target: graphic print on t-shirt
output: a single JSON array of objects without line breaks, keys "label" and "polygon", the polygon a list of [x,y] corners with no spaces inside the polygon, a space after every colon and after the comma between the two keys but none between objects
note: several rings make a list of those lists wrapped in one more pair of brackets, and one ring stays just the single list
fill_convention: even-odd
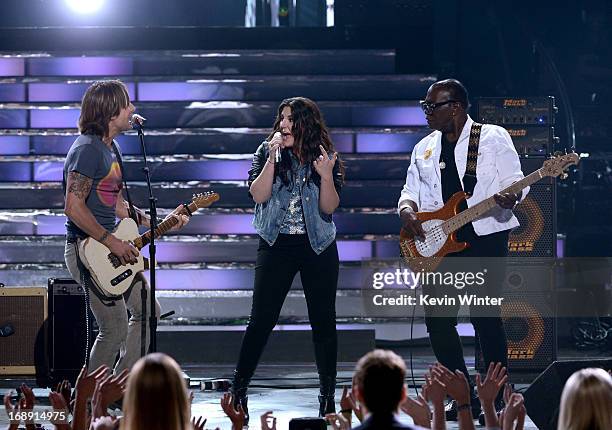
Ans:
[{"label": "graphic print on t-shirt", "polygon": [[104,178],[99,181],[97,189],[97,195],[100,202],[108,207],[114,207],[116,204],[118,192],[122,187],[122,179],[119,165],[117,161],[113,161],[108,173]]}]

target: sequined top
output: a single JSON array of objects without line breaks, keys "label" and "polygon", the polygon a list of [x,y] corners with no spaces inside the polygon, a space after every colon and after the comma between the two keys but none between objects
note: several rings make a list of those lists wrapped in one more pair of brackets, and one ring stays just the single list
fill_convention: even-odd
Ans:
[{"label": "sequined top", "polygon": [[306,234],[306,230],[301,199],[301,188],[299,184],[295,184],[291,193],[284,219],[280,229],[280,233],[287,234]]}]

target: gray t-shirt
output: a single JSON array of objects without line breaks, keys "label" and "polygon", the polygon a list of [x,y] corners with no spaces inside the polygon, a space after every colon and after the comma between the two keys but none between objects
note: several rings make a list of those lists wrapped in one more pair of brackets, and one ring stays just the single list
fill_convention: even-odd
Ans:
[{"label": "gray t-shirt", "polygon": [[[75,171],[93,180],[91,190],[86,200],[86,204],[100,225],[109,231],[113,230],[116,222],[115,209],[118,195],[123,186],[120,167],[113,150],[104,144],[99,136],[91,135],[80,135],[72,145],[65,159],[63,174],[63,183],[64,195],[66,191],[66,184],[69,173]],[[88,235],[69,219],[66,224],[67,236],[77,236],[82,238]]]}]

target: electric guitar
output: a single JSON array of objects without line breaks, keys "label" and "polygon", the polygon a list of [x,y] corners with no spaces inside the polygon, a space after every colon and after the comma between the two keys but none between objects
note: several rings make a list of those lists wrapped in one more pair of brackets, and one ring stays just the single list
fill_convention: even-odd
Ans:
[{"label": "electric guitar", "polygon": [[[498,205],[492,196],[461,212],[458,212],[459,204],[469,197],[468,193],[461,191],[454,194],[441,209],[433,212],[420,212],[416,213],[417,220],[422,221],[422,227],[425,233],[424,239],[417,239],[409,236],[407,232],[402,228],[400,234],[400,247],[401,253],[408,266],[414,271],[432,271],[436,269],[446,254],[461,252],[470,246],[467,242],[457,242],[456,233],[459,228],[485,215],[488,211]],[[545,161],[542,167],[519,181],[500,191],[500,194],[510,193],[516,194],[525,188],[545,177],[567,177],[565,170],[572,165],[577,165],[579,161],[579,156],[573,153],[553,157]]]},{"label": "electric guitar", "polygon": [[[120,295],[129,289],[136,274],[149,268],[149,261],[139,253],[136,263],[131,263],[127,265],[122,265],[118,257],[111,253],[107,247],[93,238],[89,237],[79,242],[79,257],[92,276],[98,287],[108,294],[113,295]],[[121,220],[112,235],[121,240],[127,240],[140,250],[151,241],[151,229],[139,236],[138,226],[132,218],[126,218]],[[185,205],[181,214],[189,215],[201,208],[209,207],[213,203],[219,200],[220,196],[214,192],[207,192],[203,194],[194,195],[191,203]],[[170,217],[159,224],[155,232],[155,239],[167,232],[178,223],[176,217]]]}]

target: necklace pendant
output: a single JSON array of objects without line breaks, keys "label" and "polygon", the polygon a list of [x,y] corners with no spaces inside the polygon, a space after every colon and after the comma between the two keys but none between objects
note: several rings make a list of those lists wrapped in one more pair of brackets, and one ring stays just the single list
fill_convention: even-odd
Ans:
[{"label": "necklace pendant", "polygon": [[444,169],[446,167],[446,163],[444,161],[440,161],[439,163],[439,167],[440,169]]}]

